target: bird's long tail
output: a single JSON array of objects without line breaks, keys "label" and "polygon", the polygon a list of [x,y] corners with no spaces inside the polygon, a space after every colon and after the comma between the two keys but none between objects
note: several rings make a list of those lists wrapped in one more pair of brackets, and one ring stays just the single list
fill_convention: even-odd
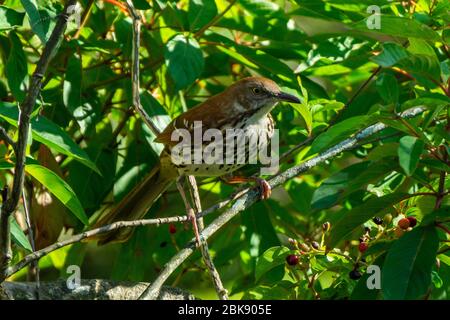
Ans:
[{"label": "bird's long tail", "polygon": [[[96,228],[119,221],[129,221],[142,219],[160,195],[168,189],[174,178],[162,171],[160,165],[157,165],[143,181],[142,181],[126,196],[122,199],[116,207],[100,216],[91,229]],[[91,240],[98,240],[99,245],[105,244],[111,242],[123,242],[129,239],[133,233],[133,228],[121,228],[97,236]]]}]

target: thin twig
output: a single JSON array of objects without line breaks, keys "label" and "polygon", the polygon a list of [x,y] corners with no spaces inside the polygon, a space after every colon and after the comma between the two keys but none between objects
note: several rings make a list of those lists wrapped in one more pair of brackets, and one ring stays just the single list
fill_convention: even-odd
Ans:
[{"label": "thin twig", "polygon": [[201,37],[206,30],[217,23],[233,6],[236,2],[238,0],[232,0],[226,8],[220,14],[215,16],[211,21],[204,26],[198,31],[194,35],[196,38]]},{"label": "thin twig", "polygon": [[[388,127],[383,123],[377,123],[362,130],[354,136],[347,139],[333,146],[317,156],[310,159],[279,174],[268,181],[272,189],[299,175],[337,155],[353,147],[362,140]],[[254,204],[260,197],[260,191],[253,189],[248,189],[241,192],[234,205],[223,213],[204,229],[201,236],[206,240],[242,211]],[[195,239],[192,239],[183,250],[179,251],[165,266],[165,267],[156,279],[144,292],[140,298],[147,299],[153,300],[157,298],[162,286],[169,277],[195,250]],[[407,118],[415,117],[426,110],[421,107],[415,107],[402,112],[401,116]]]},{"label": "thin twig", "polygon": [[139,58],[140,38],[141,18],[139,14],[135,9],[131,0],[126,0],[126,5],[129,11],[133,21],[133,36],[132,59],[132,82],[133,104],[135,109],[139,113],[143,120],[155,136],[158,136],[160,132],[159,128],[154,124],[150,117],[143,108],[140,102],[140,98],[139,67]]},{"label": "thin twig", "polygon": [[11,259],[11,242],[9,218],[16,209],[20,199],[24,183],[25,158],[30,126],[30,117],[41,89],[41,83],[51,60],[55,55],[65,30],[69,16],[69,10],[76,4],[76,0],[69,0],[66,5],[57,22],[48,41],[45,46],[38,62],[35,70],[30,80],[28,92],[24,100],[19,106],[18,135],[18,139],[16,143],[16,158],[12,191],[5,204],[3,203],[0,215],[0,279],[4,278],[7,267]]},{"label": "thin twig", "polygon": [[2,140],[4,141],[13,148],[14,152],[16,149],[16,143],[14,141],[8,134],[4,128],[0,126],[0,140]]},{"label": "thin twig", "polygon": [[[202,217],[197,217],[197,223],[198,229],[200,233],[200,243],[199,244],[203,259],[209,271],[211,277],[213,281],[214,287],[220,300],[228,300],[228,293],[224,286],[219,274],[214,264],[210,254],[207,242],[201,235],[204,228],[203,219]],[[196,181],[194,176],[188,176],[188,182],[193,200],[195,208],[195,213],[197,214],[202,211],[201,203],[197,185]]]},{"label": "thin twig", "polygon": [[26,256],[16,264],[6,269],[5,277],[8,277],[12,275],[28,265],[32,262],[37,260],[58,249],[71,244],[79,242],[85,239],[91,238],[101,234],[109,232],[117,229],[131,227],[166,224],[180,222],[184,222],[188,221],[188,216],[174,216],[174,217],[146,219],[131,221],[120,221],[94,229],[86,231],[62,241],[53,244],[45,248],[41,249]]},{"label": "thin twig", "polygon": [[81,23],[73,37],[73,39],[78,39],[80,35],[82,30],[85,26],[89,18],[93,5],[95,1],[93,0],[89,0],[89,2],[88,2],[81,18]]},{"label": "thin twig", "polygon": [[[24,189],[22,193],[23,203],[25,218],[26,226],[27,224],[28,238],[31,245],[32,251],[33,252],[37,251],[36,250],[34,235],[33,229],[31,223],[30,212],[29,207],[29,203],[27,200],[25,189]],[[36,291],[36,296],[39,301],[40,293],[40,273],[38,261],[33,261],[32,265],[32,269],[35,273]],[[30,202],[31,200],[31,193],[30,195]]]}]

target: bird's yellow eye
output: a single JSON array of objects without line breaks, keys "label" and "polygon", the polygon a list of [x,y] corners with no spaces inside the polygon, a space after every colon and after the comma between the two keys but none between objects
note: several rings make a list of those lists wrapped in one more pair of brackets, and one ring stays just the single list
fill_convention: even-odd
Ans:
[{"label": "bird's yellow eye", "polygon": [[255,94],[261,94],[262,92],[263,91],[259,88],[255,87],[256,88],[252,88],[252,92]]}]

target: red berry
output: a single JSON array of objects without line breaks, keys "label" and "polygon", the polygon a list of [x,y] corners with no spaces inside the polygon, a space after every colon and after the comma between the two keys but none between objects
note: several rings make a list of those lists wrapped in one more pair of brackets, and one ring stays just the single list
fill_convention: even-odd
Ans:
[{"label": "red berry", "polygon": [[397,225],[399,225],[397,226],[404,230],[408,229],[410,226],[410,222],[408,218],[404,218],[400,220],[399,220]]},{"label": "red berry", "polygon": [[299,257],[297,255],[291,254],[286,257],[286,261],[289,265],[293,266],[297,265],[299,261]]},{"label": "red berry", "polygon": [[177,232],[176,227],[174,224],[170,224],[169,227],[169,231],[171,234],[175,234]]},{"label": "red berry", "polygon": [[411,216],[406,218],[409,220],[410,226],[411,228],[412,226],[412,228],[416,226],[417,222],[417,219],[415,217]]},{"label": "red berry", "polygon": [[368,248],[368,244],[365,242],[361,242],[358,247],[358,248],[361,253],[365,252]]}]

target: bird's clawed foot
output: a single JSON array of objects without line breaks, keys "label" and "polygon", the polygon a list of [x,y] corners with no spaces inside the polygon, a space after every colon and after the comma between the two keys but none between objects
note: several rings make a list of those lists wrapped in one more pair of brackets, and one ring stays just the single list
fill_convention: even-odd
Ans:
[{"label": "bird's clawed foot", "polygon": [[265,180],[261,178],[257,177],[248,177],[239,176],[235,176],[228,178],[224,178],[225,183],[233,184],[251,182],[255,182],[260,191],[260,199],[263,200],[270,198],[271,194],[271,187],[269,183]]},{"label": "bird's clawed foot", "polygon": [[260,198],[261,200],[265,200],[270,198],[272,191],[270,184],[265,180],[261,178],[255,178],[256,183],[257,183],[260,190],[261,195]]}]

